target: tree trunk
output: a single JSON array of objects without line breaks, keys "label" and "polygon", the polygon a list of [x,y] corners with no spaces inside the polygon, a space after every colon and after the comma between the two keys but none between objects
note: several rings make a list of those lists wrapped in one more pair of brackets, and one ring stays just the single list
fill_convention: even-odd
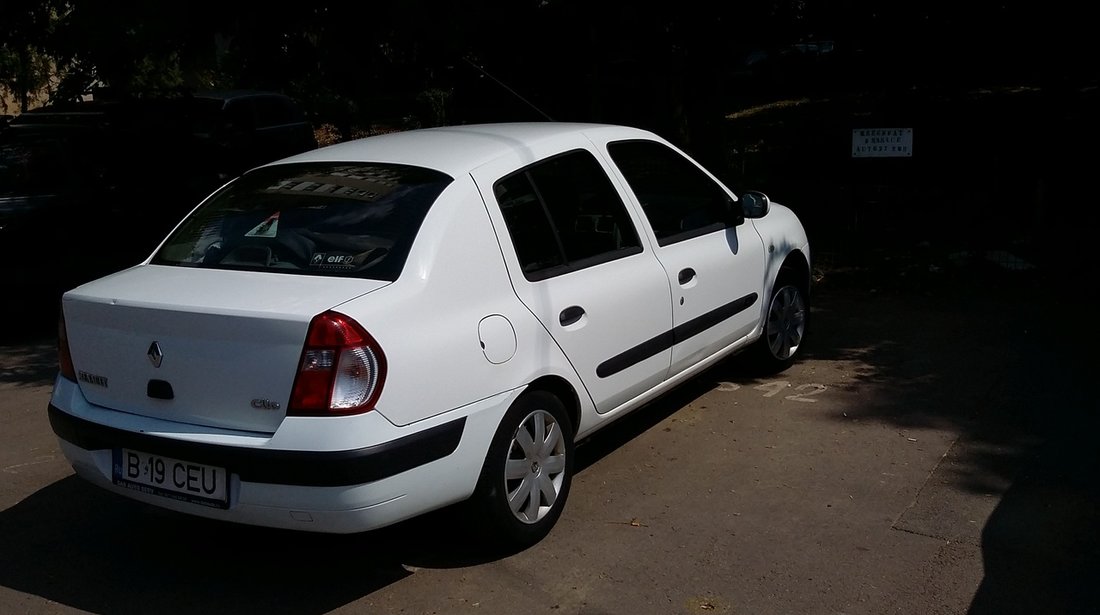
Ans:
[{"label": "tree trunk", "polygon": [[28,94],[31,66],[30,68],[31,58],[29,46],[22,45],[19,51],[19,77],[17,85],[19,91],[20,107],[20,112],[24,113],[28,111]]}]

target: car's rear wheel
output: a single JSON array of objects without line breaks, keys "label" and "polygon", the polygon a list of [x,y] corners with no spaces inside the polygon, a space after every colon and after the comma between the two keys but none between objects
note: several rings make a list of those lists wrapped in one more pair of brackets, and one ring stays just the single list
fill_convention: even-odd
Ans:
[{"label": "car's rear wheel", "polygon": [[475,502],[492,523],[492,536],[503,545],[522,548],[537,542],[547,535],[562,513],[569,491],[573,474],[574,448],[572,425],[561,401],[545,391],[532,391],[523,394],[508,411],[493,440],[483,469]]},{"label": "car's rear wheel", "polygon": [[762,334],[753,349],[754,366],[764,373],[777,373],[789,367],[794,361],[802,346],[807,330],[809,310],[805,291],[792,276],[781,276],[777,281],[770,296]]}]

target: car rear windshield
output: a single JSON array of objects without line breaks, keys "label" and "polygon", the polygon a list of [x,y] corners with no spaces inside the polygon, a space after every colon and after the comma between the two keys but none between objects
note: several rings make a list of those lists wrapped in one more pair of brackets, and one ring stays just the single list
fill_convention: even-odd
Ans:
[{"label": "car rear windshield", "polygon": [[313,163],[270,166],[249,172],[214,195],[186,219],[151,260],[155,264],[221,269],[234,269],[393,280],[399,276],[412,243],[429,208],[453,178],[436,171],[404,165],[365,163]]}]

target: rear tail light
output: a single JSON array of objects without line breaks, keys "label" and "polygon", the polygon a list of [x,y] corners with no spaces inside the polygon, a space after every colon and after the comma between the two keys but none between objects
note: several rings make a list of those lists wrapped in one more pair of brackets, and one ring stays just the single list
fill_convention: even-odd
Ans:
[{"label": "rear tail light", "polygon": [[77,378],[74,366],[71,357],[63,313],[60,313],[58,323],[58,361],[60,374],[64,377],[75,382]]},{"label": "rear tail light", "polygon": [[359,414],[371,410],[379,397],[385,377],[386,365],[385,358],[379,345],[355,320],[341,313],[330,311],[314,317],[310,324],[291,396],[288,414],[300,416],[323,416]]}]

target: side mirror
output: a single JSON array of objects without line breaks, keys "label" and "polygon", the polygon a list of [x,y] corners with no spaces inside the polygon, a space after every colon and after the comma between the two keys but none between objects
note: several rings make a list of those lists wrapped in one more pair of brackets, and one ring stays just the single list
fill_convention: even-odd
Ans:
[{"label": "side mirror", "polygon": [[743,193],[739,196],[739,200],[744,217],[752,219],[765,217],[769,210],[770,199],[764,193],[757,191],[751,190]]}]

